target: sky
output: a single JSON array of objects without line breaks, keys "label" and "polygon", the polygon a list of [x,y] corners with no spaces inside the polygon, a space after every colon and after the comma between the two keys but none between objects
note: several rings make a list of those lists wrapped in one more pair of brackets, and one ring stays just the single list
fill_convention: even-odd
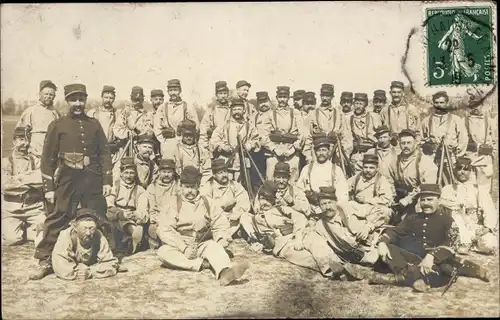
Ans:
[{"label": "sky", "polygon": [[50,79],[58,85],[58,98],[62,97],[63,85],[74,82],[85,83],[90,97],[99,98],[103,84],[116,86],[118,100],[129,99],[131,87],[135,85],[143,86],[148,97],[151,89],[166,89],[167,79],[176,78],[181,80],[185,100],[203,104],[213,98],[215,81],[226,80],[232,89],[238,80],[247,80],[252,84],[250,96],[254,97],[256,91],[266,90],[274,97],[277,85],[289,85],[292,90],[303,89],[318,92],[322,83],[334,83],[337,99],[341,91],[366,92],[371,96],[375,89],[387,89],[392,79],[407,82],[401,71],[401,61],[410,29],[421,22],[422,14],[420,2],[348,2],[268,3],[258,3],[84,4],[1,5],[1,97],[4,102],[9,96],[17,100],[37,100],[39,80]]}]

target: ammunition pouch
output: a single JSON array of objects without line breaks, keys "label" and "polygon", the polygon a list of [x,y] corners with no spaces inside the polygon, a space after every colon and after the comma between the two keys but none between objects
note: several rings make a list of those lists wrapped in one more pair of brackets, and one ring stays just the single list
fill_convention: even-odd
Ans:
[{"label": "ammunition pouch", "polygon": [[469,135],[466,151],[475,153],[476,152],[478,151],[478,147],[477,143],[473,140],[472,136]]},{"label": "ammunition pouch", "polygon": [[284,133],[278,130],[274,130],[276,131],[272,131],[269,135],[269,139],[273,142],[278,143],[287,143],[291,144],[295,142],[298,138],[298,136],[290,133]]},{"label": "ammunition pouch", "polygon": [[355,140],[354,143],[353,153],[365,153],[370,149],[375,147],[375,145],[373,142],[365,140]]},{"label": "ammunition pouch", "polygon": [[311,190],[306,190],[305,193],[307,199],[310,204],[315,206],[319,205],[319,201],[317,193]]},{"label": "ammunition pouch", "polygon": [[114,141],[108,142],[108,148],[110,153],[113,154],[119,151],[120,147],[120,141],[115,139]]},{"label": "ammunition pouch", "polygon": [[436,153],[438,148],[438,144],[435,143],[430,141],[425,141],[422,145],[422,152],[426,155],[432,155]]},{"label": "ammunition pouch", "polygon": [[392,146],[397,146],[398,142],[398,134],[396,133],[392,133],[391,136],[390,142]]},{"label": "ammunition pouch", "polygon": [[[176,131],[171,127],[165,127],[167,128],[163,128],[161,132],[162,132],[162,136],[166,139],[171,139],[176,137]],[[180,135],[180,131],[178,127],[177,133]]]}]

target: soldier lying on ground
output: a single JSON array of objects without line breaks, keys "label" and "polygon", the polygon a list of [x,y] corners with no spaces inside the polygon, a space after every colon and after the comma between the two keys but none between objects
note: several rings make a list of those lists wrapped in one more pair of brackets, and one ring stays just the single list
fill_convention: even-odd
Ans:
[{"label": "soldier lying on ground", "polygon": [[105,278],[113,276],[120,272],[124,272],[128,270],[120,266],[116,257],[114,257],[109,247],[108,242],[100,229],[100,220],[95,211],[91,209],[84,208],[77,210],[74,220],[69,227],[60,233],[54,248],[52,256],[52,264],[55,274],[60,278],[66,280],[84,280],[92,278]]},{"label": "soldier lying on ground", "polygon": [[17,127],[14,131],[13,143],[14,147],[12,154],[2,160],[2,218],[1,223],[2,245],[14,245],[22,243],[25,239],[35,242],[36,247],[42,235],[42,226],[45,219],[45,211],[43,205],[43,198],[41,174],[39,170],[36,170],[36,157],[28,153],[29,143],[29,135],[25,127]]},{"label": "soldier lying on ground", "polygon": [[145,190],[137,181],[137,167],[132,157],[123,157],[120,163],[120,171],[121,169],[120,179],[115,181],[110,195],[106,197],[108,207],[107,216],[113,227],[113,231],[115,231],[116,247],[120,247],[120,243],[127,243],[131,244],[130,253],[135,253],[142,241],[144,225],[148,220],[147,196],[145,194]]},{"label": "soldier lying on ground", "polygon": [[454,174],[458,182],[455,184],[447,185],[442,189],[441,200],[441,204],[445,207],[451,210],[452,216],[458,229],[458,253],[463,254],[467,254],[470,249],[485,254],[491,254],[495,253],[498,247],[498,214],[488,189],[475,183],[471,179],[471,160],[467,158],[458,158],[455,165]]},{"label": "soldier lying on ground", "polygon": [[229,234],[234,237],[240,226],[240,218],[242,214],[247,214],[250,210],[250,201],[248,193],[240,183],[230,179],[231,175],[228,170],[229,166],[224,159],[217,159],[212,161],[212,172],[213,174],[209,181],[200,188],[200,194],[209,198],[217,206],[221,208],[229,221],[230,225]]},{"label": "soldier lying on ground", "polygon": [[370,282],[374,284],[389,284],[411,286],[417,291],[424,292],[428,290],[430,285],[435,286],[438,282],[441,275],[450,275],[454,268],[457,268],[458,275],[477,278],[489,282],[489,277],[487,269],[471,261],[458,259],[450,247],[453,238],[450,232],[453,221],[450,213],[439,206],[440,188],[437,184],[421,184],[419,196],[422,208],[422,212],[410,214],[397,226],[386,230],[378,246],[378,252],[381,260],[386,263],[392,272],[390,275],[374,274]]},{"label": "soldier lying on ground", "polygon": [[[163,244],[158,251],[158,256],[164,266],[193,271],[198,271],[211,268],[215,271],[215,276],[223,286],[228,285],[242,276],[248,267],[248,263],[231,263],[230,259],[224,248],[230,244],[229,223],[222,210],[213,204],[208,198],[201,196],[199,191],[201,174],[194,166],[186,166],[180,176],[181,191],[159,215],[157,233]],[[208,237],[211,232],[212,238]]]}]

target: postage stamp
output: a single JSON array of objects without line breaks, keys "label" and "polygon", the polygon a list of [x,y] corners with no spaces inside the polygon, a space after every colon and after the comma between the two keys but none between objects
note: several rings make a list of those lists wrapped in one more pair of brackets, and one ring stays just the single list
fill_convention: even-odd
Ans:
[{"label": "postage stamp", "polygon": [[427,60],[427,82],[429,86],[453,85],[488,85],[494,82],[494,64],[492,14],[492,8],[487,6],[458,7],[434,8],[427,8],[425,12],[426,16]]}]

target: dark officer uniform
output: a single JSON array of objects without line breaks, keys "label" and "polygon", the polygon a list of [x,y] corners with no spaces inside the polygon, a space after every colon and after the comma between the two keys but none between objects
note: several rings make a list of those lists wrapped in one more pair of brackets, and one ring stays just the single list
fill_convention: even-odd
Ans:
[{"label": "dark officer uniform", "polygon": [[[35,257],[41,262],[49,260],[54,246],[60,231],[68,227],[69,222],[73,219],[78,203],[81,207],[93,209],[105,218],[106,204],[103,194],[103,185],[112,185],[111,167],[111,156],[108,149],[106,136],[98,120],[89,117],[84,113],[78,116],[70,112],[66,116],[54,121],[49,125],[45,140],[41,163],[41,168],[44,192],[55,191],[54,198],[54,210],[49,211],[43,227],[43,238],[35,250]],[[79,84],[71,84],[64,87],[66,97],[74,93],[86,93],[86,86]]]},{"label": "dark officer uniform", "polygon": [[[394,274],[402,276],[401,280],[401,284],[410,285],[422,277],[418,266],[425,256],[430,253],[434,256],[434,270],[443,274],[450,275],[450,271],[454,267],[459,268],[459,275],[479,278],[483,278],[481,267],[475,263],[467,260],[459,260],[450,246],[452,239],[451,227],[453,222],[451,214],[440,206],[436,212],[431,214],[421,213],[414,213],[408,214],[400,224],[393,228],[386,230],[380,241],[386,243],[392,259],[388,259],[386,263]],[[421,194],[431,194],[440,195],[440,189],[438,185],[432,184],[421,184]],[[433,276],[427,277],[426,282],[433,284],[439,283],[439,274]]]}]

